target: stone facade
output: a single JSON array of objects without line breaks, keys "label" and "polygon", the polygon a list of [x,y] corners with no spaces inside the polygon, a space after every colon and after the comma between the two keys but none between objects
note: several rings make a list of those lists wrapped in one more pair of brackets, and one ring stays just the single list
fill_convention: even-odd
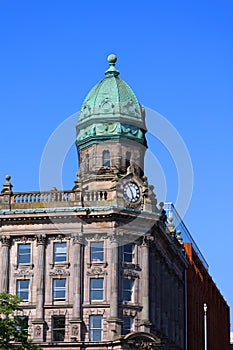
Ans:
[{"label": "stone facade", "polygon": [[[185,349],[185,291],[184,276],[187,264],[182,246],[177,239],[175,230],[172,224],[167,225],[163,202],[158,205],[152,186],[148,185],[144,170],[144,156],[146,148],[144,116],[143,108],[139,106],[135,96],[127,84],[117,81],[122,90],[113,90],[119,73],[115,69],[115,57],[110,57],[110,69],[106,73],[106,81],[89,94],[81,109],[82,117],[78,129],[77,145],[80,149],[79,155],[80,169],[73,189],[68,191],[59,191],[55,188],[46,192],[35,192],[13,193],[9,175],[0,196],[1,275],[0,280],[1,290],[23,297],[21,317],[27,317],[29,330],[34,341],[46,349],[152,349]],[[98,126],[101,120],[99,113],[107,113],[108,108],[118,111],[119,116],[106,117],[97,134],[96,129],[86,133],[90,117],[93,126],[96,118]],[[89,99],[95,95],[95,101],[101,100],[100,90],[106,100],[100,109]],[[112,122],[120,124],[117,132],[113,133],[109,128]]]}]

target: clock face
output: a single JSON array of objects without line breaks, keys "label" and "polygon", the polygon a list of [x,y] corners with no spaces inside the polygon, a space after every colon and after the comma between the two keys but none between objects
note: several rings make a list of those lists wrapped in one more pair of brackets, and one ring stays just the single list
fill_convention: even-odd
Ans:
[{"label": "clock face", "polygon": [[139,200],[140,196],[140,190],[136,183],[132,182],[130,182],[126,184],[125,183],[123,191],[125,199],[133,203],[137,202]]}]

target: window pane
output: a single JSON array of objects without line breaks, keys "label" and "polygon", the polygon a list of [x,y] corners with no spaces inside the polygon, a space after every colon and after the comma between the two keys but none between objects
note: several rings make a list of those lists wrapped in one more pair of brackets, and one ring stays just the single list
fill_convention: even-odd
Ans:
[{"label": "window pane", "polygon": [[66,243],[54,243],[54,262],[66,262]]},{"label": "window pane", "polygon": [[103,262],[104,260],[104,242],[92,242],[91,245],[91,262]]},{"label": "window pane", "polygon": [[21,264],[29,264],[30,262],[31,248],[31,244],[19,244],[18,247],[18,263]]},{"label": "window pane", "polygon": [[91,288],[94,289],[103,289],[103,278],[92,278],[91,281]]}]

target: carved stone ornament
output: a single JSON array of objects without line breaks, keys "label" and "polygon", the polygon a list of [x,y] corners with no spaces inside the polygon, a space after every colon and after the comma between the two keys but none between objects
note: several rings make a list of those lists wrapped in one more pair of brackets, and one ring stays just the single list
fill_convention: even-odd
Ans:
[{"label": "carved stone ornament", "polygon": [[98,277],[100,275],[107,275],[107,272],[102,269],[104,268],[97,266],[99,267],[95,266],[97,267],[94,267],[90,270],[92,271],[87,271],[87,275],[90,276],[94,276]]},{"label": "carved stone ornament", "polygon": [[129,269],[125,269],[123,272],[123,274],[124,278],[133,279],[139,278],[139,274],[138,273],[134,271]]},{"label": "carved stone ornament", "polygon": [[35,337],[40,337],[41,335],[41,326],[38,326],[38,324],[35,328],[34,333]]},{"label": "carved stone ornament", "polygon": [[84,239],[82,234],[80,233],[76,233],[72,235],[73,240],[73,244],[84,244]]},{"label": "carved stone ornament", "polygon": [[151,350],[161,349],[161,341],[159,338],[155,337],[150,334],[142,332],[137,332],[139,333],[133,333],[126,335],[124,339],[125,339],[126,344],[128,344],[130,349]]},{"label": "carved stone ornament", "polygon": [[27,268],[23,269],[18,269],[14,274],[15,277],[24,277],[22,278],[26,277],[30,277],[33,276],[33,272],[32,272]]},{"label": "carved stone ornament", "polygon": [[54,269],[56,270],[50,271],[49,275],[52,276],[69,276],[70,274],[70,272],[66,270],[58,268]]},{"label": "carved stone ornament", "polygon": [[157,348],[156,344],[155,344],[140,337],[139,337],[132,341],[132,343],[130,345],[131,348],[143,350],[143,349],[146,350],[152,350]]},{"label": "carved stone ornament", "polygon": [[149,350],[153,350],[160,349],[161,347],[161,341],[158,339],[152,339],[154,338],[150,336],[148,337],[144,335],[139,335],[133,334],[135,335],[129,335],[128,340],[126,337],[127,341],[127,345],[128,344],[130,349]]},{"label": "carved stone ornament", "polygon": [[1,242],[2,242],[2,246],[6,246],[9,247],[11,242],[11,237],[9,236],[3,236],[3,234],[0,238]]},{"label": "carved stone ornament", "polygon": [[46,235],[44,234],[38,234],[36,235],[37,245],[41,245],[39,244],[44,245],[46,242]]},{"label": "carved stone ornament", "polygon": [[77,336],[79,332],[79,327],[76,325],[75,324],[72,328],[72,336]]}]

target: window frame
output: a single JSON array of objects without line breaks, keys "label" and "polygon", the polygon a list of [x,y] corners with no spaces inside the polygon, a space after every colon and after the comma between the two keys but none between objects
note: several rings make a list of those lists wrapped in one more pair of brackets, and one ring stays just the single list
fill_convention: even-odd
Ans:
[{"label": "window frame", "polygon": [[[103,263],[104,261],[104,254],[105,256],[104,247],[104,241],[96,241],[94,242],[90,242],[90,262],[93,263]],[[93,255],[99,254],[101,253],[102,255],[102,259],[94,258]],[[94,246],[96,245],[100,245],[101,243],[102,245],[101,249],[100,247],[98,252],[98,249],[97,251],[93,251],[93,248],[99,249],[98,248]]]},{"label": "window frame", "polygon": [[[30,293],[30,279],[17,279],[16,282],[16,295],[24,300],[23,301],[23,302],[27,302],[29,301]],[[20,283],[22,282],[28,282],[28,284],[27,288],[21,288]],[[21,293],[27,293],[27,298],[23,298],[20,294]]]},{"label": "window frame", "polygon": [[[31,263],[31,243],[19,243],[17,246],[17,261],[18,265],[30,265]],[[20,252],[20,248],[26,247],[27,245],[30,249],[29,248],[29,253],[24,253]],[[20,261],[20,258],[24,257],[27,256],[30,258],[25,262]]]},{"label": "window frame", "polygon": [[[90,316],[89,317],[89,340],[92,341],[102,341],[103,335],[103,315],[92,315]],[[97,317],[100,321],[100,327],[94,327],[93,324],[94,323],[94,319],[97,320]],[[96,332],[99,332],[100,337],[97,337],[97,340],[96,338],[96,334],[99,334]]]},{"label": "window frame", "polygon": [[[67,261],[67,242],[54,242],[53,245],[53,263],[56,264],[65,264]],[[56,247],[60,246],[58,245],[64,245],[65,247],[65,253],[57,253],[56,251]],[[55,260],[60,257],[58,256],[65,256],[65,259],[60,261]]]},{"label": "window frame", "polygon": [[[52,331],[51,333],[52,337],[52,341],[55,342],[63,342],[65,339],[65,333],[66,323],[65,325],[66,320],[64,315],[56,315],[52,316]],[[64,321],[64,327],[56,327],[55,329],[54,324],[54,322],[57,318],[57,320],[59,319],[63,319]],[[54,334],[58,331],[62,331],[64,332],[63,337],[62,341],[61,339],[55,339]]]},{"label": "window frame", "polygon": [[[100,277],[102,278],[90,278],[90,302],[96,302],[103,301],[104,299],[104,278]],[[102,286],[100,287],[96,287],[92,286],[92,282],[96,282],[98,281],[102,281]],[[101,298],[97,299],[99,298],[93,298],[92,296],[95,291],[97,292],[101,292]]]},{"label": "window frame", "polygon": [[[53,289],[52,287],[52,291],[53,295],[52,293],[53,300],[54,302],[59,301],[66,301],[66,295],[67,295],[66,291],[67,283],[67,279],[65,278],[54,278],[52,281]],[[65,285],[61,287],[57,286],[55,286],[55,285],[57,281],[64,281],[65,283]],[[63,291],[64,293],[64,298],[59,297],[55,297],[55,294]]]}]

